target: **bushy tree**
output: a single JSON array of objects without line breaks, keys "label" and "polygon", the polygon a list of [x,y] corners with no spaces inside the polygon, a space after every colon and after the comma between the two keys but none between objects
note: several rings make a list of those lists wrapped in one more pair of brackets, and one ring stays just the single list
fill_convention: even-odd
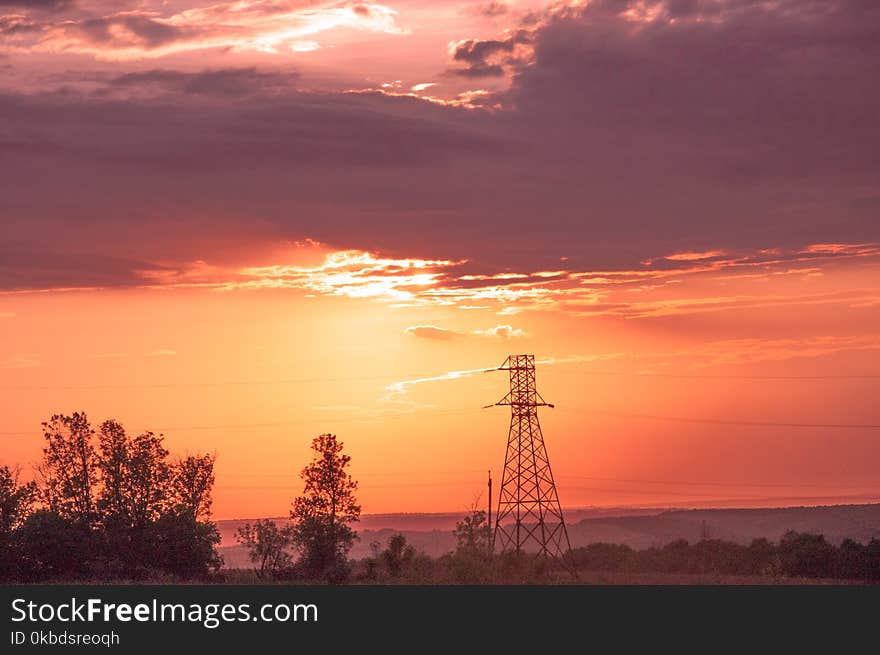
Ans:
[{"label": "bushy tree", "polygon": [[150,549],[155,559],[156,568],[182,579],[204,578],[220,569],[224,561],[215,548],[222,540],[215,524],[209,521],[199,521],[184,506],[178,506],[163,514],[151,527]]},{"label": "bushy tree", "polygon": [[[21,565],[19,577],[30,579],[142,578],[162,571],[182,578],[203,576],[219,567],[221,561],[215,547],[221,541],[215,525],[210,521],[211,495],[214,482],[214,455],[192,455],[171,464],[162,436],[148,431],[131,437],[118,421],[104,420],[96,434],[84,413],[54,415],[43,426],[46,443],[38,470],[43,480],[37,491],[44,510],[13,521],[19,523],[8,550]],[[22,506],[22,489],[10,484],[0,469],[0,541],[4,514],[4,507]],[[4,505],[4,490],[8,491],[9,502]]]},{"label": "bushy tree", "polygon": [[24,581],[66,581],[72,579],[88,578],[105,573],[94,565],[95,546],[94,533],[80,522],[72,520],[51,510],[38,510],[29,516],[20,527],[16,530],[14,544],[18,567],[18,577]]},{"label": "bushy tree", "polygon": [[786,575],[798,577],[832,577],[834,569],[835,548],[826,541],[823,535],[808,534],[789,531],[783,536],[778,547],[783,570]]},{"label": "bushy tree", "polygon": [[589,571],[626,571],[635,569],[635,554],[632,548],[625,544],[594,543],[586,546],[574,549],[569,557],[572,564],[577,568]]},{"label": "bushy tree", "polygon": [[461,554],[478,555],[488,554],[491,535],[490,528],[487,522],[486,512],[472,507],[471,512],[457,522],[453,533],[456,538],[456,552]]},{"label": "bushy tree", "polygon": [[237,542],[247,548],[250,560],[255,566],[255,574],[260,578],[270,577],[277,578],[282,577],[288,573],[292,565],[292,558],[288,550],[292,546],[293,538],[293,528],[289,525],[279,528],[275,522],[268,519],[264,519],[252,524],[248,523],[238,528],[236,535]]},{"label": "bushy tree", "polygon": [[43,479],[42,499],[48,509],[62,517],[84,525],[90,525],[95,516],[94,493],[99,477],[98,460],[93,443],[94,432],[85,413],[75,412],[69,416],[58,414],[51,417],[49,421],[42,424],[46,444],[43,450],[43,460],[38,470]]},{"label": "bushy tree", "polygon": [[342,582],[348,575],[347,555],[354,542],[356,534],[350,525],[358,520],[361,511],[355,497],[357,485],[347,470],[350,463],[350,457],[342,453],[343,445],[333,434],[321,434],[312,441],[313,461],[302,470],[301,476],[305,484],[303,494],[294,500],[290,516],[293,523],[293,541],[300,553],[299,565],[304,576],[311,579],[322,579],[331,582]]},{"label": "bushy tree", "polygon": [[489,549],[491,533],[487,521],[485,512],[472,507],[469,513],[456,523],[453,533],[456,539],[456,549],[447,559],[447,564],[453,581],[459,583],[477,583],[490,581],[492,574]]},{"label": "bushy tree", "polygon": [[836,577],[843,579],[861,579],[863,580],[868,578],[868,566],[869,562],[868,557],[867,547],[851,539],[845,539],[838,548],[837,555]]},{"label": "bushy tree", "polygon": [[25,521],[30,512],[37,493],[35,482],[19,483],[19,471],[3,465],[0,469],[0,581],[11,580],[16,571],[16,551],[14,541],[15,533]]},{"label": "bushy tree", "polygon": [[97,502],[101,515],[105,520],[131,528],[141,527],[157,519],[168,507],[171,493],[170,482],[171,468],[167,460],[169,453],[163,444],[163,436],[148,432],[132,437],[127,435],[122,425],[115,421],[109,420],[102,423],[99,430],[99,463],[101,486]]},{"label": "bushy tree", "polygon": [[415,558],[416,552],[414,548],[406,542],[406,538],[401,534],[395,534],[389,540],[388,545],[381,555],[384,566],[390,577],[394,579],[399,578],[402,574],[411,564]]},{"label": "bushy tree", "polygon": [[196,520],[210,518],[212,506],[212,491],[215,480],[214,471],[216,455],[211,454],[191,455],[179,460],[173,468],[172,477],[172,500]]},{"label": "bushy tree", "polygon": [[755,538],[748,547],[748,560],[747,573],[755,575],[770,576],[777,576],[782,574],[782,565],[777,547],[766,538]]},{"label": "bushy tree", "polygon": [[880,539],[873,537],[866,547],[866,554],[868,561],[867,568],[866,579],[872,581],[880,581]]},{"label": "bushy tree", "polygon": [[20,469],[13,469],[8,466],[0,466],[0,541],[5,542],[10,538],[13,531],[21,525],[28,515],[37,496],[36,482],[19,483]]}]

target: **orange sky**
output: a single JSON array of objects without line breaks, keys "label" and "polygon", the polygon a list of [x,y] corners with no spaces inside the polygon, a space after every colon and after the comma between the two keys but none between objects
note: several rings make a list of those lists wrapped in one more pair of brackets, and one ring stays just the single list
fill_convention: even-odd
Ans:
[{"label": "orange sky", "polygon": [[508,424],[505,408],[479,409],[506,394],[504,374],[474,373],[519,352],[537,355],[539,391],[557,407],[540,413],[562,505],[818,502],[816,498],[876,500],[880,494],[880,410],[880,235],[878,7],[859,0],[741,2],[470,0],[331,1],[289,0],[2,0],[0,12],[0,464],[22,464],[27,475],[41,454],[40,422],[57,412],[87,411],[94,423],[114,417],[129,429],[163,431],[172,452],[217,451],[216,517],[285,515],[317,432],[334,431],[350,453],[365,513],[460,511],[484,491],[486,470],[502,468]]},{"label": "orange sky", "polygon": [[[505,394],[505,374],[464,374],[453,379],[417,380],[497,365],[511,352],[537,353],[539,390],[558,407],[542,411],[541,418],[564,505],[671,504],[737,498],[876,495],[880,490],[875,464],[880,453],[876,428],[774,426],[761,423],[875,424],[878,356],[876,255],[816,260],[799,272],[790,264],[759,267],[760,277],[739,277],[729,271],[678,275],[674,285],[642,285],[611,292],[622,299],[604,314],[565,309],[571,292],[564,284],[537,308],[529,295],[503,301],[486,292],[480,309],[465,309],[470,298],[439,305],[429,294],[453,285],[424,280],[423,286],[374,287],[378,265],[365,274],[362,260],[330,278],[314,271],[310,280],[324,292],[299,289],[169,287],[16,293],[0,296],[4,338],[0,348],[0,384],[4,396],[3,463],[34,463],[40,452],[39,422],[54,412],[87,411],[94,421],[113,416],[132,430],[163,430],[174,453],[209,450],[218,452],[215,512],[221,518],[283,514],[300,487],[296,474],[309,458],[308,441],[320,431],[333,431],[347,444],[365,512],[459,510],[483,492],[486,469],[501,469],[508,419],[506,408],[478,409]],[[323,255],[312,248],[288,255],[318,272]],[[418,268],[385,276],[409,286]],[[641,315],[657,302],[664,311]]]}]

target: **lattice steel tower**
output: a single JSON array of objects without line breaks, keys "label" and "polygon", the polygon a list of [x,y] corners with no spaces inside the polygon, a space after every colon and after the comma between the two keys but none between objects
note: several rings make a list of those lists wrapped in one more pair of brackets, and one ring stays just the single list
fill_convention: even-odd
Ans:
[{"label": "lattice steel tower", "polygon": [[493,552],[497,544],[500,550],[537,551],[539,555],[561,557],[571,548],[536,409],[541,406],[554,407],[543,399],[536,390],[535,355],[511,355],[497,370],[509,370],[510,391],[497,405],[510,405],[511,418],[505,462],[499,494],[492,545]]}]

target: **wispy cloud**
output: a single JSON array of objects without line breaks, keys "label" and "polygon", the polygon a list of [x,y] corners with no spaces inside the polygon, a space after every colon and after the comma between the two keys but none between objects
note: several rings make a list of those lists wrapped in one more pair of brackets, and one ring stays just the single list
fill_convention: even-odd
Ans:
[{"label": "wispy cloud", "polygon": [[[707,368],[717,366],[741,365],[823,357],[848,352],[880,350],[880,335],[820,335],[797,338],[769,339],[751,338],[707,341],[690,347],[673,350],[649,352],[612,352],[541,357],[535,361],[538,367],[616,362],[618,371],[596,370],[589,371],[595,374],[650,376],[657,375],[665,376],[674,373],[704,375]],[[403,397],[417,385],[468,378],[478,373],[496,371],[498,366],[493,367],[451,371],[433,376],[400,381],[386,387],[388,395],[382,399],[401,402]]]},{"label": "wispy cloud", "polygon": [[[753,294],[732,294],[721,283],[738,277],[749,279],[798,276],[804,279],[821,277],[827,267],[861,257],[880,261],[880,243],[820,244],[797,249],[766,248],[748,252],[730,253],[721,249],[664,255],[644,262],[642,268],[614,270],[552,270],[475,273],[464,271],[478,264],[466,261],[383,258],[367,252],[347,251],[328,254],[324,263],[316,267],[276,266],[240,270],[240,279],[226,284],[225,288],[298,288],[329,295],[374,299],[404,305],[443,305],[463,307],[481,306],[495,308],[498,314],[509,315],[525,310],[550,309],[583,316],[612,316],[635,319],[781,305],[838,303],[867,306],[880,295],[880,288],[850,289],[844,292],[819,291],[797,294],[773,294],[762,288]],[[474,333],[485,336],[512,337],[522,336],[521,331],[501,325]],[[648,293],[663,290],[662,298],[645,299],[632,293]],[[707,282],[715,284],[719,293],[707,294]],[[689,285],[700,286],[696,292]]]},{"label": "wispy cloud", "polygon": [[711,251],[695,252],[683,252],[667,255],[663,258],[672,261],[696,261],[714,258],[724,256],[726,253],[722,250],[709,250]]},{"label": "wispy cloud", "polygon": [[519,328],[515,328],[510,325],[504,324],[482,330],[479,329],[474,331],[476,335],[489,338],[496,338],[505,339],[518,338],[527,336],[527,333],[523,330]]},{"label": "wispy cloud", "polygon": [[373,298],[396,301],[415,301],[428,290],[439,285],[445,269],[464,263],[447,260],[405,259],[382,258],[367,252],[357,251],[343,251],[328,254],[321,265],[314,267],[288,266],[281,265],[241,269],[240,275],[243,280],[229,284],[229,288],[300,288],[328,295],[346,296],[353,298]]},{"label": "wispy cloud", "polygon": [[117,60],[158,57],[207,48],[221,48],[234,51],[256,51],[265,53],[306,52],[320,47],[313,37],[328,31],[343,28],[393,34],[405,33],[396,23],[396,11],[384,5],[371,3],[326,3],[314,5],[310,3],[280,0],[237,0],[207,5],[170,13],[163,3],[145,3],[137,8],[98,16],[58,15],[37,18],[21,15],[16,24],[0,31],[0,49],[39,52],[87,54],[100,59]]},{"label": "wispy cloud", "polygon": [[493,371],[495,367],[490,368],[486,368],[462,370],[451,371],[434,376],[407,380],[396,382],[390,385],[385,388],[388,394],[381,399],[385,401],[392,401],[397,400],[411,390],[414,386],[427,383],[467,378],[478,373]]},{"label": "wispy cloud", "polygon": [[462,335],[458,332],[452,330],[446,329],[431,325],[418,325],[405,328],[404,332],[409,335],[421,338],[437,340],[450,340]]},{"label": "wispy cloud", "polygon": [[178,355],[176,351],[168,349],[158,349],[151,352],[150,355],[152,357],[162,357],[173,356]]},{"label": "wispy cloud", "polygon": [[449,340],[470,335],[484,338],[503,339],[510,339],[528,336],[526,332],[519,328],[515,328],[510,325],[505,324],[483,329],[476,329],[469,333],[462,332],[458,331],[431,325],[420,325],[408,327],[403,331],[407,334],[422,338],[438,340]]},{"label": "wispy cloud", "polygon": [[[846,269],[854,263],[880,265],[880,242],[844,244],[818,244],[792,249],[770,247],[740,252],[718,249],[689,253],[674,253],[645,260],[639,268],[581,270],[566,268],[526,271],[482,271],[479,261],[391,257],[360,250],[330,251],[318,265],[281,264],[230,269],[200,261],[176,267],[165,264],[132,272],[142,280],[138,286],[164,288],[202,288],[224,291],[270,289],[298,290],[308,294],[374,300],[398,308],[413,306],[440,306],[488,309],[503,317],[531,310],[557,311],[574,316],[599,316],[639,319],[784,306],[837,304],[853,308],[870,308],[880,300],[880,284],[871,285],[869,276],[856,288],[849,279],[841,288],[831,282],[812,284]],[[503,324],[491,328],[472,331],[472,335],[506,337],[524,336],[520,330]],[[412,335],[441,337],[442,326],[413,326]],[[795,286],[763,284],[772,280],[804,282]]]},{"label": "wispy cloud", "polygon": [[[388,393],[382,400],[398,400],[415,386],[423,384],[468,378],[478,373],[492,372],[499,369],[500,364],[491,367],[451,371],[428,377],[418,378],[400,381],[389,385],[385,388]],[[621,353],[605,353],[601,354],[579,355],[571,355],[556,357],[546,357],[536,361],[536,365],[547,365],[602,361],[616,359],[625,356]]]}]

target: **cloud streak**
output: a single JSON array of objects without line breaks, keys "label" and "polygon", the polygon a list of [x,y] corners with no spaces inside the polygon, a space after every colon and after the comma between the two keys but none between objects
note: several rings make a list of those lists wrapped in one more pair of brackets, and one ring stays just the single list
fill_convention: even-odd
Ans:
[{"label": "cloud streak", "polygon": [[[844,244],[811,244],[797,249],[765,248],[750,252],[724,253],[720,250],[655,257],[644,261],[641,268],[612,270],[558,270],[523,272],[472,273],[480,264],[466,260],[397,258],[360,251],[327,252],[322,263],[312,266],[284,264],[232,269],[197,262],[183,267],[145,265],[127,273],[129,286],[164,288],[201,288],[224,291],[275,289],[382,302],[395,307],[419,306],[484,307],[504,316],[524,311],[557,311],[577,316],[643,319],[758,308],[834,304],[857,308],[870,308],[880,300],[880,286],[867,284],[861,287],[799,286],[800,293],[776,292],[761,281],[822,280],[856,263],[880,265],[880,243]],[[448,339],[460,334],[440,327],[430,325],[407,328],[406,333],[425,338]],[[478,336],[500,338],[526,337],[523,331],[504,323],[474,332]],[[730,283],[752,284],[731,293]]]},{"label": "cloud streak", "polygon": [[482,330],[475,330],[474,333],[479,336],[490,338],[501,339],[505,340],[510,339],[520,338],[528,336],[526,332],[519,328],[515,328],[508,324],[504,324]]},{"label": "cloud streak", "polygon": [[434,340],[451,340],[461,335],[461,333],[431,325],[418,325],[405,328],[404,332],[409,335],[420,338]]},{"label": "cloud streak", "polygon": [[404,32],[396,23],[396,11],[384,5],[367,3],[326,3],[315,5],[305,2],[288,2],[281,0],[239,0],[234,2],[219,3],[166,13],[161,3],[148,3],[142,8],[82,18],[77,16],[37,19],[25,16],[15,23],[0,28],[0,47],[13,51],[83,54],[106,60],[123,60],[159,57],[213,48],[235,51],[252,51],[273,54],[310,51],[320,47],[312,40],[316,35],[336,29],[350,29],[395,34]]}]

